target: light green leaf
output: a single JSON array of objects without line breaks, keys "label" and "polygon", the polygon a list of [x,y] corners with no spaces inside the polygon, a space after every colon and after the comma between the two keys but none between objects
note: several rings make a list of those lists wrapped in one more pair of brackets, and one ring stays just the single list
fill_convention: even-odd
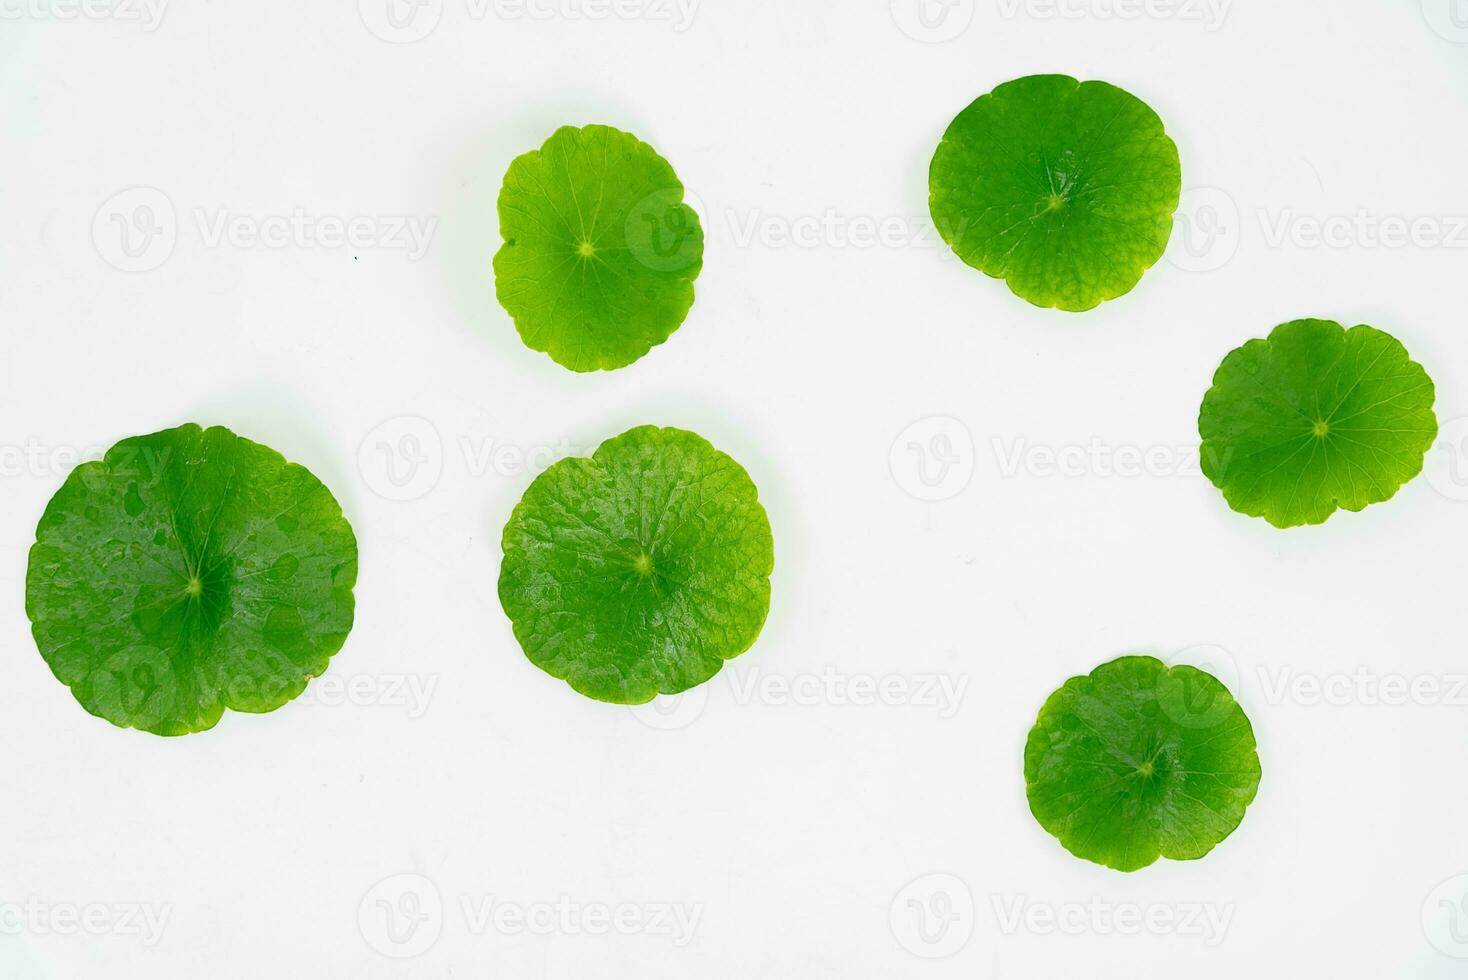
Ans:
[{"label": "light green leaf", "polygon": [[1235,511],[1264,518],[1277,527],[1323,523],[1339,507],[1354,511],[1390,498],[1403,484],[1418,474],[1437,433],[1433,382],[1394,337],[1364,324],[1347,330],[1334,321],[1304,319],[1279,325],[1266,339],[1254,339],[1229,354],[1218,369],[1200,410],[1201,458],[1203,469]]},{"label": "light green leaf", "polygon": [[635,704],[700,685],[755,642],[769,608],[773,545],[769,522],[752,480],[739,464],[690,431],[643,426],[604,442],[591,457],[557,461],[531,484],[505,527],[499,597],[529,660],[586,696],[608,702]]},{"label": "light green leaf", "polygon": [[1212,675],[1190,666],[1167,667],[1153,657],[1128,656],[1102,665],[1086,676],[1071,678],[1045,702],[1025,746],[1025,779],[1030,807],[1038,822],[1076,856],[1123,871],[1139,870],[1162,857],[1185,861],[1203,857],[1238,826],[1257,791],[1261,773],[1252,726],[1227,689]]},{"label": "light green leaf", "polygon": [[975,100],[952,121],[935,153],[930,168],[930,212],[939,231],[965,263],[1006,282],[1015,294],[1038,306],[1080,312],[1127,293],[1164,253],[1180,197],[1181,179],[1177,149],[1157,115],[1143,102],[1111,84],[1056,75],[1035,75],[1008,82]]},{"label": "light green leaf", "polygon": [[575,371],[609,370],[631,364],[670,336],[685,319],[694,299],[693,283],[702,268],[703,233],[696,213],[683,202],[684,189],[669,163],[632,135],[606,126],[558,129],[540,149],[515,158],[504,179],[497,204],[503,244],[494,257],[496,292],[501,305],[510,313],[525,344]]},{"label": "light green leaf", "polygon": [[27,574],[26,606],[40,653],[85,709],[115,724],[167,736],[200,731],[214,726],[226,708],[249,712],[269,712],[297,696],[343,644],[353,622],[357,553],[355,537],[332,494],[305,468],[287,462],[275,451],[217,427],[204,430],[193,424],[121,441],[100,460],[81,464],[69,475],[40,520]]}]

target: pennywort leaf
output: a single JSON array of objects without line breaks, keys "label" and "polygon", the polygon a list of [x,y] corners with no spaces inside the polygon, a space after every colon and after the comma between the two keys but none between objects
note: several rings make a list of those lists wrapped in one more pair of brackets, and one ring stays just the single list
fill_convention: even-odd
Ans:
[{"label": "pennywort leaf", "polygon": [[567,458],[551,466],[530,485],[504,529],[499,596],[525,654],[535,664],[589,698],[633,705],[700,685],[755,642],[769,608],[773,545],[769,521],[751,479],[739,464],[690,431],[644,426],[605,441],[590,458]]},{"label": "pennywort leaf", "polygon": [[964,262],[991,276],[1004,279],[1015,294],[1038,306],[1081,312],[1129,292],[1164,252],[1180,197],[1181,179],[1178,152],[1157,115],[1142,101],[1114,85],[1057,75],[1033,75],[1006,83],[974,101],[950,123],[930,165],[930,213],[940,233]]},{"label": "pennywort leaf", "polygon": [[632,363],[669,337],[682,324],[694,300],[694,282],[702,267],[703,233],[696,213],[683,202],[684,189],[669,163],[633,135],[604,125],[559,128],[539,149],[515,158],[505,176],[497,204],[503,244],[493,259],[497,298],[512,318],[525,344],[577,372],[616,369]]},{"label": "pennywort leaf", "polygon": [[1088,675],[1071,678],[1045,702],[1026,743],[1024,764],[1028,803],[1038,822],[1074,855],[1122,871],[1136,871],[1163,857],[1181,861],[1204,857],[1238,826],[1257,791],[1261,772],[1251,723],[1225,686],[1207,672],[1188,666],[1168,667],[1153,657],[1127,656],[1099,666]]},{"label": "pennywort leaf", "polygon": [[204,429],[192,424],[119,442],[102,459],[77,466],[51,500],[40,521],[27,572],[26,607],[38,648],[50,667],[86,710],[117,725],[170,736],[214,727],[225,709],[268,712],[296,697],[342,646],[353,622],[357,555],[356,538],[331,493],[304,467],[289,463],[274,451],[219,427]]},{"label": "pennywort leaf", "polygon": [[1233,509],[1283,527],[1324,523],[1338,508],[1359,512],[1369,503],[1385,501],[1419,472],[1437,433],[1433,382],[1393,336],[1364,324],[1347,329],[1332,321],[1303,319],[1277,326],[1266,339],[1254,339],[1225,356],[1204,398],[1199,417],[1202,468]]}]

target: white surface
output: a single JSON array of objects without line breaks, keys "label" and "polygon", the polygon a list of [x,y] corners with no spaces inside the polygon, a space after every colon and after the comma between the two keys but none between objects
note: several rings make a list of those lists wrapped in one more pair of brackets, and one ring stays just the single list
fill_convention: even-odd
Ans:
[{"label": "white surface", "polygon": [[[7,761],[0,844],[0,974],[9,977],[963,977],[1458,977],[1448,914],[1468,869],[1468,697],[1462,608],[1466,505],[1444,448],[1394,501],[1288,534],[1231,513],[1207,481],[1184,470],[1200,399],[1224,353],[1282,320],[1312,314],[1390,329],[1436,378],[1443,423],[1468,415],[1468,344],[1462,309],[1468,45],[1448,0],[1236,0],[1219,24],[1201,3],[1068,1],[962,1],[929,33],[885,3],[705,0],[692,17],[575,18],[572,0],[540,19],[469,0],[430,0],[396,45],[376,2],[173,3],[152,31],[140,4],[66,19],[68,0],[0,0],[0,321],[1,325],[0,617],[6,661],[0,716]],[[303,700],[265,717],[227,715],[213,732],[168,740],[114,728],[84,713],[35,652],[22,607],[25,552],[71,456],[187,420],[226,424],[310,466],[340,497],[362,543],[357,626],[326,677]],[[693,427],[742,461],[758,483],[776,529],[775,604],[759,644],[668,716],[590,703],[525,661],[495,600],[499,529],[531,477],[513,453],[565,454],[645,421]],[[1081,316],[1035,310],[951,257],[926,228],[926,162],[949,118],[993,84],[1039,70],[1112,80],[1157,108],[1182,152],[1195,236],[1122,299]],[[672,339],[629,370],[577,377],[522,346],[493,296],[494,198],[508,161],[566,122],[630,128],[664,152],[699,201],[710,237],[693,313]],[[1212,663],[1234,686],[1259,733],[1265,782],[1241,829],[1205,860],[1123,875],[1070,858],[1026,811],[1019,754],[1039,704],[1065,678],[1127,651]],[[306,220],[434,223],[429,248],[336,247],[302,230],[271,246],[210,235],[221,216],[269,230],[297,208]],[[543,903],[623,914],[623,933],[595,936],[560,914],[518,933],[512,916]],[[1450,242],[1389,248],[1353,228],[1420,217]],[[1451,687],[1401,706],[1374,702],[1370,675]],[[912,443],[962,456],[937,489],[920,481]],[[166,233],[129,260],[113,218],[147,221]],[[1119,476],[1106,467],[1122,451],[1161,447],[1149,475]],[[1081,475],[1048,475],[1036,446],[1090,455]],[[886,679],[900,704],[857,704],[852,679]],[[1310,220],[1351,224],[1343,247],[1311,246]],[[427,458],[390,483],[379,443]],[[387,932],[383,906],[405,909],[420,899],[419,929]],[[853,220],[892,221],[887,245],[863,243]],[[1334,704],[1278,683],[1333,678]],[[1110,919],[1135,904],[1154,925],[1126,935]],[[668,906],[698,916],[689,942],[675,919],[642,929]],[[920,933],[911,900],[951,918]],[[156,936],[133,913],[167,917]]]}]

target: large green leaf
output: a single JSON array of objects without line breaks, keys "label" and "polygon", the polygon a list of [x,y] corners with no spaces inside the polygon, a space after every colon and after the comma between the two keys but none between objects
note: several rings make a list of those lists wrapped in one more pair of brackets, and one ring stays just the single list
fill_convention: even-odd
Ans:
[{"label": "large green leaf", "polygon": [[752,480],[739,464],[690,431],[643,426],[602,443],[591,458],[563,458],[533,481],[505,527],[498,596],[530,661],[589,697],[620,704],[644,703],[660,693],[677,693],[709,680],[727,660],[748,649],[759,634],[768,612],[773,554],[771,527]]},{"label": "large green leaf", "polygon": [[1364,324],[1347,330],[1333,321],[1305,319],[1281,324],[1265,339],[1255,339],[1226,355],[1202,404],[1199,420],[1202,468],[1237,512],[1264,518],[1278,527],[1323,523],[1339,507],[1354,511],[1389,498],[1419,471],[1437,433],[1433,382],[1394,337]]},{"label": "large green leaf", "polygon": [[1239,825],[1258,788],[1261,772],[1251,723],[1225,687],[1212,675],[1190,666],[1167,667],[1153,657],[1128,656],[1099,666],[1090,675],[1071,678],[1045,702],[1025,746],[1025,776],[1030,807],[1038,822],[1076,856],[1127,872],[1143,868],[1161,857],[1183,860],[1202,858]]},{"label": "large green leaf", "polygon": [[930,211],[937,228],[963,261],[994,277],[1005,279],[1013,292],[1037,306],[1080,312],[1128,292],[1164,252],[1180,197],[1181,182],[1178,152],[1159,118],[1147,105],[1120,88],[1098,81],[1081,82],[1064,75],[1034,75],[1008,82],[975,100],[952,121],[935,153],[930,166]]},{"label": "large green leaf", "polygon": [[269,712],[297,696],[343,644],[353,622],[357,543],[332,494],[306,468],[287,462],[276,452],[217,426],[206,430],[192,424],[119,442],[100,460],[81,464],[69,475],[41,517],[27,573],[26,607],[41,654],[86,710],[118,725],[170,736],[209,729],[225,710]]},{"label": "large green leaf", "polygon": [[632,363],[668,338],[686,317],[694,298],[693,282],[702,266],[703,234],[696,213],[683,202],[684,189],[670,165],[649,146],[628,133],[604,126],[559,128],[540,149],[515,158],[505,176],[497,204],[503,244],[494,258],[497,298],[512,317],[525,344],[575,371],[615,369]]}]

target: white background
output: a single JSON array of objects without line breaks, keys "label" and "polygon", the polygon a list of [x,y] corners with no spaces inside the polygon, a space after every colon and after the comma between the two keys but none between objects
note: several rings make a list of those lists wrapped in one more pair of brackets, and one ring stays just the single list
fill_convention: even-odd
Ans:
[{"label": "white background", "polygon": [[[72,7],[69,0],[0,0],[0,555],[0,737],[7,761],[0,817],[0,974],[6,977],[1123,978],[1150,976],[1461,977],[1468,913],[1452,913],[1468,868],[1468,701],[1462,567],[1467,489],[1468,346],[1463,310],[1468,6],[1456,0],[1242,0],[1212,9],[1189,0],[960,1],[923,29],[909,0],[705,0],[688,19],[652,0],[621,0],[620,17],[567,0],[541,0],[541,16],[471,0],[430,0],[394,31],[379,0],[206,3]],[[357,622],[345,647],[304,698],[268,716],[227,715],[213,731],[170,740],[115,728],[85,713],[37,655],[23,610],[25,558],[38,516],[78,454],[185,421],[225,424],[307,465],[336,492],[361,541]],[[709,684],[658,714],[583,700],[522,657],[495,597],[500,528],[537,467],[643,422],[691,427],[746,464],[770,512],[778,544],[772,613],[759,643]],[[1116,82],[1154,106],[1180,147],[1188,196],[1171,251],[1131,294],[1083,316],[1035,309],[952,257],[926,226],[926,163],[951,116],[1002,80],[1042,70]],[[631,129],[670,159],[702,210],[709,241],[692,315],[668,343],[617,373],[577,376],[523,346],[493,297],[494,199],[507,163],[564,123]],[[1124,875],[1071,858],[1027,813],[1020,750],[1041,701],[1066,678],[1128,651],[1208,664],[1233,687],[1257,728],[1265,779],[1242,827],[1207,858]],[[1444,435],[1424,474],[1387,503],[1289,533],[1232,513],[1192,464],[1198,404],[1225,352],[1300,315],[1370,323],[1396,334],[1436,380]],[[305,223],[360,220],[370,241],[350,248],[300,229],[261,244],[248,234],[299,211]],[[624,929],[599,936],[546,906],[623,916]],[[1372,679],[1418,682],[1410,703],[1384,703]],[[1382,243],[1371,229],[1417,220],[1417,244]],[[418,251],[392,233],[404,218],[432,235]],[[673,907],[698,917],[691,937],[657,916]],[[1332,246],[1311,240],[1312,221],[1342,235]],[[896,703],[860,703],[879,681]]]}]

